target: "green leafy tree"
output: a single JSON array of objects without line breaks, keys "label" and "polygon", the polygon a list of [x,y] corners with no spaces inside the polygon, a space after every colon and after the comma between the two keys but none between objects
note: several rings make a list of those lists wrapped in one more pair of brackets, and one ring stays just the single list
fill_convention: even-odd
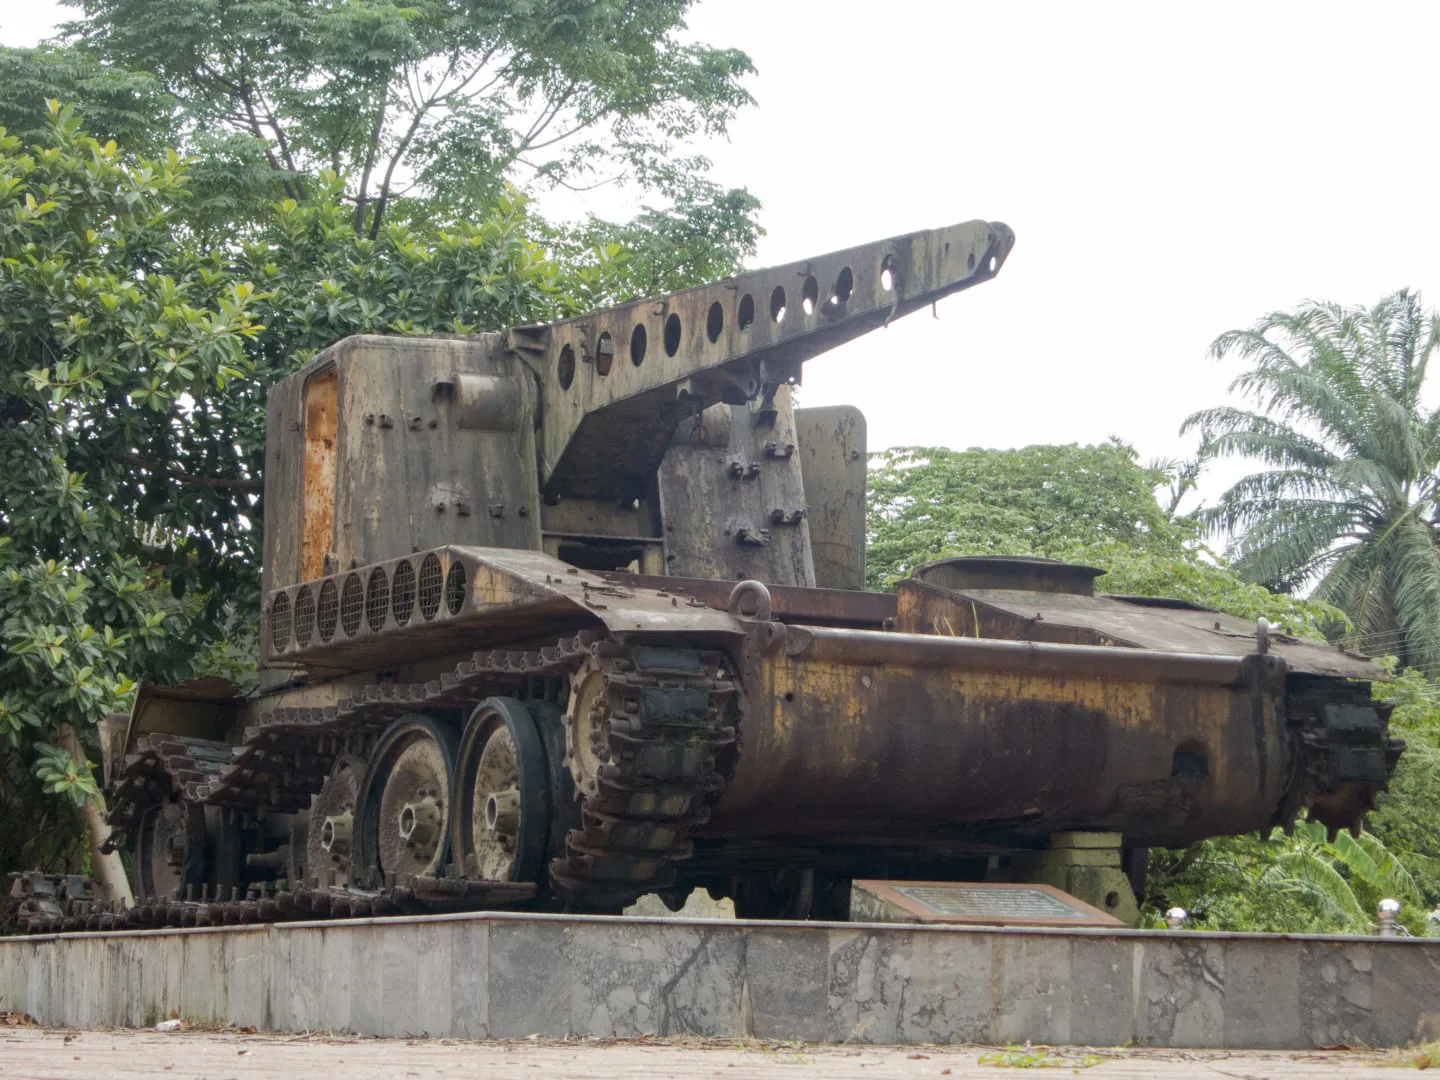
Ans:
[{"label": "green leafy tree", "polygon": [[1385,792],[1379,796],[1377,809],[1369,814],[1367,827],[1410,866],[1426,903],[1432,907],[1440,903],[1440,682],[1428,679],[1412,669],[1396,672],[1392,682],[1375,685],[1376,696],[1392,704],[1391,730],[1405,738],[1407,747]]},{"label": "green leafy tree", "polygon": [[636,181],[672,200],[708,202],[721,193],[702,176],[709,162],[683,149],[691,135],[723,133],[737,109],[751,101],[740,80],[753,69],[745,53],[686,41],[684,15],[694,0],[411,0],[403,4],[388,0],[82,0],[83,17],[66,28],[74,48],[108,69],[152,76],[174,102],[173,123],[186,134],[186,150],[229,165],[228,179],[244,178],[261,204],[279,195],[304,202],[321,172],[333,172],[344,186],[354,229],[376,239],[387,220],[481,215],[511,182],[535,181],[580,188],[617,179]]},{"label": "green leafy tree", "polygon": [[904,447],[873,454],[868,480],[868,559],[872,587],[886,585],[925,561],[951,554],[1020,554],[1043,555],[1106,542],[1179,555],[1189,534],[1157,502],[1153,491],[1167,479],[1162,469],[1140,466],[1132,449],[1115,440],[1098,446],[1040,445],[1011,450]]},{"label": "green leafy tree", "polygon": [[[161,426],[184,427],[173,406],[183,393],[205,394],[245,369],[244,341],[256,331],[248,310],[254,292],[249,286],[205,275],[205,264],[177,251],[166,225],[165,202],[180,182],[178,160],[131,165],[111,142],[103,145],[80,134],[74,116],[62,111],[53,120],[51,145],[26,153],[15,137],[0,135],[0,528],[0,740],[46,746],[62,725],[93,719],[123,704],[137,670],[164,676],[183,673],[175,661],[188,628],[165,618],[175,598],[161,589],[154,559],[143,550],[135,512],[140,500],[157,506],[159,492],[127,469],[119,441],[139,446]],[[42,764],[51,790],[82,798],[95,790],[91,776],[57,748],[44,750]]]},{"label": "green leafy tree", "polygon": [[1262,616],[1294,633],[1318,638],[1344,616],[1329,606],[1271,592],[1241,578],[1198,544],[1193,524],[1174,515],[1175,489],[1166,508],[1156,500],[1156,489],[1185,483],[1174,467],[1141,465],[1132,449],[1114,440],[1097,446],[1033,446],[1015,450],[900,448],[872,455],[869,483],[867,574],[871,588],[886,588],[924,562],[945,556],[979,554],[1032,555],[1088,564],[1107,571],[1099,586],[1111,593],[1175,597],[1249,619]]},{"label": "green leafy tree", "polygon": [[1401,290],[1368,309],[1317,303],[1265,316],[1252,329],[1228,331],[1213,342],[1212,356],[1234,355],[1253,365],[1231,385],[1255,408],[1225,406],[1194,413],[1185,425],[1202,433],[1201,463],[1229,455],[1252,459],[1265,467],[1237,482],[1203,516],[1208,526],[1234,535],[1235,569],[1246,579],[1283,592],[1310,587],[1314,598],[1345,610],[1353,625],[1345,641],[1369,654],[1389,654],[1432,675],[1440,673],[1440,556],[1437,552],[1437,499],[1440,493],[1440,413],[1421,402],[1428,362],[1440,343],[1440,316],[1424,308],[1418,295]]},{"label": "green leafy tree", "polygon": [[43,106],[48,99],[84,104],[79,110],[87,131],[103,143],[114,140],[132,153],[161,155],[180,141],[177,104],[155,75],[132,72],[103,61],[84,49],[44,44],[34,48],[0,48],[0,126],[27,141],[45,137],[49,120]]},{"label": "green leafy tree", "polygon": [[761,232],[754,218],[761,204],[744,189],[721,190],[711,185],[696,183],[677,193],[674,204],[667,208],[647,208],[629,222],[619,224],[591,216],[582,226],[551,229],[546,246],[566,262],[594,263],[594,252],[613,248],[625,253],[626,263],[605,276],[605,291],[595,295],[587,310],[638,296],[654,296],[688,287],[694,283],[718,280],[732,274],[746,257],[755,253]]}]

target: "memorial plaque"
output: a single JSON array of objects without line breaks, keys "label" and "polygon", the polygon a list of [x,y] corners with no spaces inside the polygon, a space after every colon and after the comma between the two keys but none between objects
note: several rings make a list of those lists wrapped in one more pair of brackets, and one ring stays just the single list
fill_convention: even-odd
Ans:
[{"label": "memorial plaque", "polygon": [[1052,886],[1036,884],[986,883],[956,883],[856,880],[852,889],[852,919],[969,925],[1053,927],[1124,927],[1124,922]]}]

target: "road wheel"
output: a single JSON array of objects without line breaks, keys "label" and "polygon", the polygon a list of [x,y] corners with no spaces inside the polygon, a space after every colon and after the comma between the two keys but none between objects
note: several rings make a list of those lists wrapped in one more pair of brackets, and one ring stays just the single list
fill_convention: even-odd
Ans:
[{"label": "road wheel", "polygon": [[540,882],[547,856],[551,814],[550,776],[542,738],[527,705],[518,699],[497,697],[483,700],[470,716],[460,748],[452,832],[453,849],[467,876],[484,880]]},{"label": "road wheel", "polygon": [[400,879],[411,875],[440,876],[448,863],[450,799],[455,773],[458,741],[453,728],[446,721],[413,713],[394,722],[381,737],[371,755],[357,794],[352,878],[358,875],[382,882],[391,874]]}]

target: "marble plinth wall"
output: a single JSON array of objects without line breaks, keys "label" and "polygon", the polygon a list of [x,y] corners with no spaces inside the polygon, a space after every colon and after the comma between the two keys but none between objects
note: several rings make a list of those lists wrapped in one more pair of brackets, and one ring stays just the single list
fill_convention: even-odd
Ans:
[{"label": "marble plinth wall", "polygon": [[280,1031],[341,1030],[375,1035],[467,1037],[701,1035],[832,1042],[1144,1044],[1220,1048],[1307,1048],[1338,1045],[1390,1046],[1440,1036],[1440,941],[1069,930],[1031,930],[840,924],[793,924],[491,915],[436,917],[0,939],[0,1011],[27,1012],[44,1024],[82,1027],[148,1025],[172,1015]]}]

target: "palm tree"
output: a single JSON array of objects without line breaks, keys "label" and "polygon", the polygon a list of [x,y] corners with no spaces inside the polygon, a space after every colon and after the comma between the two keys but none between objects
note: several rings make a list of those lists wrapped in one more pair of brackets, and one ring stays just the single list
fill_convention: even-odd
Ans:
[{"label": "palm tree", "polygon": [[1268,467],[1238,481],[1201,517],[1210,527],[1230,533],[1237,570],[1249,580],[1283,592],[1313,585],[1313,597],[1345,610],[1353,624],[1342,641],[1371,655],[1390,654],[1432,676],[1440,674],[1440,557],[1437,553],[1437,498],[1440,494],[1440,410],[1427,410],[1420,402],[1428,361],[1440,343],[1440,316],[1423,308],[1419,295],[1402,289],[1368,310],[1315,302],[1265,316],[1251,329],[1226,331],[1209,350],[1216,359],[1233,353],[1253,365],[1230,385],[1256,409],[1221,407],[1194,413],[1181,429],[1201,431],[1200,462],[1227,456],[1249,457]]}]

